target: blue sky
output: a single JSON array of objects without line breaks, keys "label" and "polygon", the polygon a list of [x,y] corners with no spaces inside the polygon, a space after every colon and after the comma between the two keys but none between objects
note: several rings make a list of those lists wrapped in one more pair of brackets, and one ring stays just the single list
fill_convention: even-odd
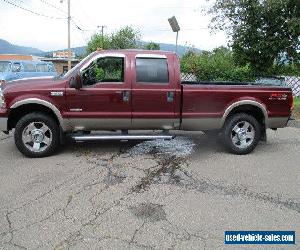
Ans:
[{"label": "blue sky", "polygon": [[[188,0],[184,1],[180,0],[153,0],[149,1],[137,0],[118,1],[116,0],[105,1],[89,0],[71,0],[71,15],[76,25],[72,24],[71,35],[71,40],[72,46],[82,46],[86,44],[92,34],[100,30],[98,26],[105,25],[104,33],[110,33],[125,25],[131,25],[136,29],[140,30],[142,36],[142,40],[166,43],[175,43],[175,34],[172,32],[167,19],[174,15],[177,17],[181,30],[179,34],[179,44],[184,45],[193,46],[203,49],[210,50],[218,46],[227,44],[227,40],[225,34],[221,32],[213,35],[208,27],[210,19],[203,10],[209,7],[214,1],[202,0]],[[67,47],[67,22],[66,17],[67,5],[65,0],[61,4],[61,0],[6,0],[10,2],[41,14],[62,19],[52,19],[35,15],[10,5],[4,1],[0,0],[0,29],[1,31],[0,38],[19,45],[35,47],[44,50],[48,50],[61,49]],[[76,26],[82,29],[81,32]]]}]

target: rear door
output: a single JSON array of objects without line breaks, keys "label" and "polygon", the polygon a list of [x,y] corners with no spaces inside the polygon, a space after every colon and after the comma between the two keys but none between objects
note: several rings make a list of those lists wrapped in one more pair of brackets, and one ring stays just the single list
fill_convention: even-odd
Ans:
[{"label": "rear door", "polygon": [[131,65],[133,74],[132,81],[132,127],[138,129],[171,129],[179,126],[179,120],[175,118],[175,90],[174,71],[171,63],[172,59],[172,55],[146,54],[138,54],[131,58],[133,59]]}]

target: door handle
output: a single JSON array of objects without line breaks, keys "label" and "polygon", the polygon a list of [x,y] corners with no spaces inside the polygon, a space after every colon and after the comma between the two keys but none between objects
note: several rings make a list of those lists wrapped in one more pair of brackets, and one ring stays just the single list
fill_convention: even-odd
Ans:
[{"label": "door handle", "polygon": [[130,91],[123,91],[122,97],[123,95],[123,101],[125,102],[129,102],[130,96]]},{"label": "door handle", "polygon": [[122,95],[123,102],[129,102],[130,96],[130,91],[128,90],[118,90],[114,93],[121,95]]},{"label": "door handle", "polygon": [[122,95],[122,98],[124,102],[129,102],[130,98],[130,91],[116,91],[115,93]]},{"label": "door handle", "polygon": [[168,91],[167,94],[167,102],[171,103],[172,102],[174,101],[174,92],[172,91]]}]

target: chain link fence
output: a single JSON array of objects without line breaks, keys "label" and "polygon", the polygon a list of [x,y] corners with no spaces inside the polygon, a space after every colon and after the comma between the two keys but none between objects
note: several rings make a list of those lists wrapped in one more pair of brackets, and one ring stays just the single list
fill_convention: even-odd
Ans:
[{"label": "chain link fence", "polygon": [[185,73],[181,72],[181,81],[184,82],[184,81],[195,82],[197,81],[197,76],[196,78],[195,74],[189,73]]},{"label": "chain link fence", "polygon": [[[299,97],[300,95],[300,77],[289,76],[285,76],[284,78],[287,85],[291,87],[293,92],[293,95],[297,97]],[[197,78],[194,74],[190,73],[181,73],[181,81],[197,82]]]},{"label": "chain link fence", "polygon": [[293,94],[294,96],[299,97],[300,95],[300,77],[286,76],[285,78],[285,82],[288,83],[286,84],[292,88]]}]

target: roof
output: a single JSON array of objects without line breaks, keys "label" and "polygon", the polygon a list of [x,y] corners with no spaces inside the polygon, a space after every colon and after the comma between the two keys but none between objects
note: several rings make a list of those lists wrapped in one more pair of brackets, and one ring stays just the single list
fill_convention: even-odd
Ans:
[{"label": "roof", "polygon": [[33,60],[33,57],[31,55],[27,55],[11,54],[0,54],[0,60],[28,60],[26,61],[31,60]]},{"label": "roof", "polygon": [[126,53],[131,53],[148,54],[155,54],[162,55],[171,54],[173,55],[177,53],[171,51],[153,50],[134,49],[119,49],[117,50],[100,50],[94,51],[98,54],[99,53],[119,53],[117,52]]},{"label": "roof", "polygon": [[7,59],[9,60],[4,60],[0,59],[0,62],[8,62],[13,63],[17,62],[17,63],[32,64],[46,64],[51,62],[49,62],[38,60],[11,60]]},{"label": "roof", "polygon": [[[43,61],[56,62],[68,62],[68,58],[42,58],[41,60]],[[73,59],[75,58],[71,59],[71,62],[78,62],[81,60],[79,59]]]}]

